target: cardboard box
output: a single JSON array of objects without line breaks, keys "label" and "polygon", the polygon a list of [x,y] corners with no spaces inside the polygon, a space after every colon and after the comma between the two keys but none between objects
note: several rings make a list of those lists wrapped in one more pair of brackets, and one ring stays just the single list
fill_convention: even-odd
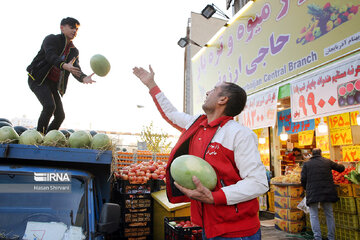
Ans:
[{"label": "cardboard box", "polygon": [[299,210],[287,209],[279,208],[275,207],[275,217],[278,218],[285,220],[297,221],[302,219],[304,217],[304,213],[303,211],[298,209]]},{"label": "cardboard box", "polygon": [[279,229],[279,230],[291,233],[298,233],[302,231],[305,227],[305,221],[301,220],[302,221],[289,221],[281,219],[275,217],[275,228]]},{"label": "cardboard box", "polygon": [[299,198],[304,196],[304,190],[302,186],[300,185],[273,185],[275,186],[274,193],[275,196],[288,197]]},{"label": "cardboard box", "polygon": [[300,202],[301,202],[303,198],[299,198],[285,197],[276,196],[275,195],[274,200],[275,207],[279,208],[290,209],[298,209],[297,207]]}]

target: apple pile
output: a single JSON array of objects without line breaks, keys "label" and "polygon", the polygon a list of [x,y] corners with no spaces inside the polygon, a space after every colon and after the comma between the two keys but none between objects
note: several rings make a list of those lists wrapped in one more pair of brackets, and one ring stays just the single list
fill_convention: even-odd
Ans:
[{"label": "apple pile", "polygon": [[157,179],[166,181],[165,180],[165,170],[167,162],[159,161],[153,162],[155,161],[151,160],[147,162],[144,162],[146,161],[139,163],[135,164],[131,164],[130,166],[123,167],[120,171],[115,173],[115,177],[119,179],[126,180],[130,180],[128,181],[132,184],[144,184],[149,180],[154,179],[152,180],[157,180]]}]

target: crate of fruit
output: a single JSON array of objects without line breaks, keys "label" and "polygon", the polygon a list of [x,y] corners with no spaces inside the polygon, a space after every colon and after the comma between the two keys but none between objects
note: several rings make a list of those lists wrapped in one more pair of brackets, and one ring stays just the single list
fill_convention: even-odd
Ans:
[{"label": "crate of fruit", "polygon": [[164,218],[165,240],[201,240],[202,238],[202,228],[194,224],[190,221],[190,217],[166,217]]}]

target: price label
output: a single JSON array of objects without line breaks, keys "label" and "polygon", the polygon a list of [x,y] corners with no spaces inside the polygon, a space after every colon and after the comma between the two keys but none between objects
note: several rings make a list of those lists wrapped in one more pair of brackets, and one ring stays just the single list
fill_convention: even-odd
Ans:
[{"label": "price label", "polygon": [[322,151],[322,153],[329,153],[330,150],[329,145],[329,139],[327,135],[322,135],[324,136],[316,136],[316,147],[321,149]]},{"label": "price label", "polygon": [[333,146],[348,145],[352,144],[352,136],[351,127],[350,126],[346,127],[333,129],[330,130],[330,136],[331,142]]},{"label": "price label", "polygon": [[351,125],[358,125],[357,118],[357,117],[359,113],[359,111],[355,111],[350,113]]},{"label": "price label", "polygon": [[344,114],[333,115],[329,117],[329,125],[330,129],[337,128],[345,127],[350,126],[350,114],[348,113],[342,113]]},{"label": "price label", "polygon": [[305,146],[312,145],[313,142],[314,132],[313,130],[311,130],[307,131],[299,132],[298,136],[299,138],[299,145],[301,146]]},{"label": "price label", "polygon": [[356,161],[360,161],[360,145],[356,145],[354,146],[345,146],[342,148],[343,160],[343,161],[350,162]]}]

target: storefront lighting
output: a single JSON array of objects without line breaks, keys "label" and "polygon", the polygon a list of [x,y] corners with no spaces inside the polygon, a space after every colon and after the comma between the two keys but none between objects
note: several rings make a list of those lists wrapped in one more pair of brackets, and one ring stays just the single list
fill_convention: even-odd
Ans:
[{"label": "storefront lighting", "polygon": [[[187,46],[190,42],[191,43],[199,47],[204,47],[194,41],[187,37],[183,37],[185,38],[180,38],[180,39],[177,44],[181,47],[183,48]],[[206,44],[205,46],[207,46]]]},{"label": "storefront lighting", "polygon": [[[245,6],[242,7],[230,20],[227,24],[228,25],[230,25],[238,19],[239,19],[242,14],[255,2],[251,0],[252,1],[248,1]],[[243,19],[243,16],[242,17]]]},{"label": "storefront lighting", "polygon": [[284,125],[282,131],[280,135],[280,140],[283,141],[287,141],[288,139],[288,135],[286,131],[285,132],[285,128]]},{"label": "storefront lighting", "polygon": [[261,132],[258,142],[260,143],[258,144],[265,144],[266,142],[266,138],[264,137],[266,137],[265,133],[265,129],[264,128]]},{"label": "storefront lighting", "polygon": [[211,18],[215,13],[216,13],[221,16],[228,19],[230,18],[222,11],[216,6],[213,4],[209,4],[202,10],[201,15],[207,19]]},{"label": "storefront lighting", "polygon": [[326,123],[324,121],[322,117],[318,126],[318,129],[319,133],[327,133],[328,131],[328,127]]},{"label": "storefront lighting", "polygon": [[264,137],[260,137],[259,140],[259,144],[265,144],[266,143],[266,139]]}]

